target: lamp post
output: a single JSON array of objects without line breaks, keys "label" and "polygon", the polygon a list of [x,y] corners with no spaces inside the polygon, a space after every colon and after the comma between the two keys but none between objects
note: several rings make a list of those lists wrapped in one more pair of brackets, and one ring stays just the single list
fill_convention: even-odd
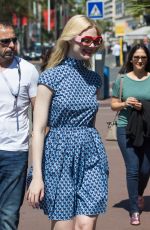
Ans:
[{"label": "lamp post", "polygon": [[48,24],[47,22],[48,27],[47,28],[48,32],[50,32],[51,28],[50,29],[51,19],[51,1],[49,0],[47,0],[47,4],[48,14]]}]

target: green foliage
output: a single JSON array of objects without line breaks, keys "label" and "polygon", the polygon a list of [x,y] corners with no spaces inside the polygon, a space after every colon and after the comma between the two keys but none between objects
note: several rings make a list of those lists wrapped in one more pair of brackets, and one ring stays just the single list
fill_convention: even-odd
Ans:
[{"label": "green foliage", "polygon": [[124,0],[125,8],[127,9],[127,13],[133,15],[133,16],[137,17],[139,16],[144,14],[142,13],[150,13],[150,0]]},{"label": "green foliage", "polygon": [[86,14],[86,2],[88,1],[84,0],[76,1],[78,0],[74,1],[76,2],[76,6],[75,13],[78,14]]},{"label": "green foliage", "polygon": [[4,0],[0,0],[0,5],[1,9],[0,20],[10,20],[12,19],[12,15],[15,14],[20,18],[26,16],[31,17],[31,13],[30,11],[31,7],[30,7],[34,0],[10,0],[12,1]]},{"label": "green foliage", "polygon": [[109,21],[101,20],[97,20],[97,23],[100,27],[102,31],[102,33],[108,32],[112,32],[112,29],[113,23]]}]

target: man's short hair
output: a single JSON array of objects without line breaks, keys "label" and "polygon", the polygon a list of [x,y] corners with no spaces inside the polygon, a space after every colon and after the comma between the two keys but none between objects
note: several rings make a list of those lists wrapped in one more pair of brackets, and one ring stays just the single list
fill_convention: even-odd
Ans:
[{"label": "man's short hair", "polygon": [[13,22],[0,20],[0,25],[2,25],[4,27],[10,27],[14,29],[14,27],[12,23]]}]

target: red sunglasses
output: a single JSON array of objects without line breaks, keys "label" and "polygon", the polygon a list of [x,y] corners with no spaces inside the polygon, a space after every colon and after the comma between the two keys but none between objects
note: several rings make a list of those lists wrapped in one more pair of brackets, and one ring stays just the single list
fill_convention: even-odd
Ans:
[{"label": "red sunglasses", "polygon": [[93,43],[95,47],[99,47],[102,43],[103,40],[101,36],[91,37],[93,36],[87,36],[81,37],[83,36],[77,36],[75,39],[76,42],[84,46],[89,46],[87,47],[91,46],[92,42]]}]

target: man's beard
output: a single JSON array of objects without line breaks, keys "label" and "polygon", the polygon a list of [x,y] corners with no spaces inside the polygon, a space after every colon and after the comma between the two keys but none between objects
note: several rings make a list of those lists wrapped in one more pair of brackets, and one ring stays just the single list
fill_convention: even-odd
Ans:
[{"label": "man's beard", "polygon": [[0,66],[5,66],[3,67],[7,66],[6,67],[13,61],[14,55],[14,51],[1,52],[0,50]]},{"label": "man's beard", "polygon": [[9,60],[13,58],[14,56],[14,51],[8,51],[4,52],[0,52],[0,58],[7,60]]}]

